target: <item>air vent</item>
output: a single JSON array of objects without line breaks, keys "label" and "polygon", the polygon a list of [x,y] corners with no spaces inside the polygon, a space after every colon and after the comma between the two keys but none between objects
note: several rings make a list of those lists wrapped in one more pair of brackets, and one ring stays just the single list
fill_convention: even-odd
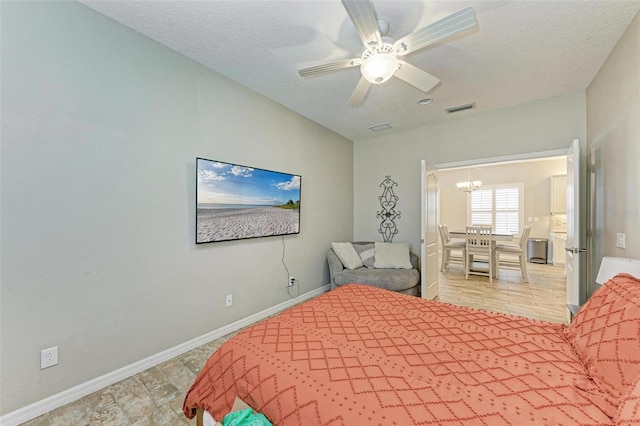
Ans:
[{"label": "air vent", "polygon": [[475,109],[475,103],[470,103],[472,104],[468,104],[450,108],[446,109],[447,114],[455,113],[471,109]]},{"label": "air vent", "polygon": [[374,132],[380,132],[378,131],[386,130],[392,128],[388,123],[382,123],[384,124],[380,124],[369,127],[370,130]]}]

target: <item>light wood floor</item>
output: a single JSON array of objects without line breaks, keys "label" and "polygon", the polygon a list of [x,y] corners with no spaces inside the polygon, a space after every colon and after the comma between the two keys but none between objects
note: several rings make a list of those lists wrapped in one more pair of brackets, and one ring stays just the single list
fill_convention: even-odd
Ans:
[{"label": "light wood floor", "polygon": [[498,278],[490,283],[488,277],[472,275],[466,281],[461,265],[452,264],[444,273],[440,273],[440,287],[438,300],[458,305],[484,309],[495,312],[505,313],[558,323],[566,323],[566,280],[564,276],[564,267],[558,266],[527,263],[529,282],[524,282],[520,270],[500,270]]},{"label": "light wood floor", "polygon": [[[24,424],[29,426],[124,425],[195,425],[195,420],[190,421],[181,414],[182,403],[187,390],[211,353],[232,335],[228,335],[166,362],[43,415]],[[438,300],[449,303],[560,323],[565,322],[565,281],[562,268],[549,265],[528,264],[530,283],[523,282],[519,271],[501,271],[497,280],[490,284],[487,277],[472,276],[466,281],[460,265],[453,265],[444,273],[440,273],[440,290]]]}]

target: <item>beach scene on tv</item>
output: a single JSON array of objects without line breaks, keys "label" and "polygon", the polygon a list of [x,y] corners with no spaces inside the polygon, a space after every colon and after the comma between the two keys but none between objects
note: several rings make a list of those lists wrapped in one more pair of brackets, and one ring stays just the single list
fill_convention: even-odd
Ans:
[{"label": "beach scene on tv", "polygon": [[197,163],[197,203],[196,226],[196,243],[203,243],[281,235],[298,233],[300,224],[300,192],[301,176],[198,158]]}]

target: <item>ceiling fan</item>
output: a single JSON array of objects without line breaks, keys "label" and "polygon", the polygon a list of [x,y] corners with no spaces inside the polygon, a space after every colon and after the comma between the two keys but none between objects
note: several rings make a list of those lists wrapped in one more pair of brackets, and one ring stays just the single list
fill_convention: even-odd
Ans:
[{"label": "ceiling fan", "polygon": [[395,42],[386,36],[389,26],[386,21],[378,20],[374,7],[370,0],[341,0],[365,47],[364,53],[358,58],[347,59],[298,70],[300,75],[305,78],[359,65],[362,75],[347,105],[352,107],[361,106],[372,84],[379,85],[395,76],[426,93],[438,84],[440,80],[436,77],[400,59],[401,57],[475,27],[477,23],[474,11],[470,6],[417,30]]}]

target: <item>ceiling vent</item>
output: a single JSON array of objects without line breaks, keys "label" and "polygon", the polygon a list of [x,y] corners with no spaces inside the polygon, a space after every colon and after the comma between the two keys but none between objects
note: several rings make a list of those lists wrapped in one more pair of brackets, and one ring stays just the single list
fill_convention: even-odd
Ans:
[{"label": "ceiling vent", "polygon": [[447,114],[450,114],[459,112],[471,109],[475,109],[475,103],[471,103],[469,104],[463,105],[455,107],[449,108],[445,110]]},{"label": "ceiling vent", "polygon": [[378,131],[386,130],[392,128],[388,123],[382,123],[384,124],[380,124],[369,127],[370,130],[374,132],[380,132]]}]

